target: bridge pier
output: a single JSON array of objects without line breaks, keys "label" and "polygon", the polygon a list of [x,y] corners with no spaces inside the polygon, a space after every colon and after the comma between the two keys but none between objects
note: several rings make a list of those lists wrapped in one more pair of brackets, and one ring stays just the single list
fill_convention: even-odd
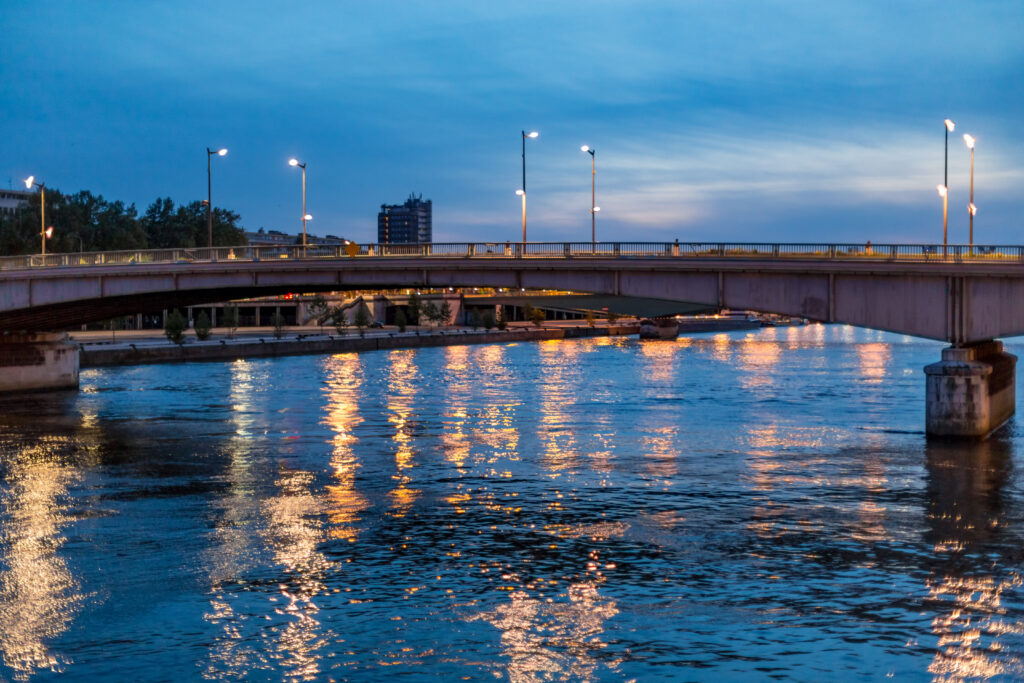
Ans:
[{"label": "bridge pier", "polygon": [[970,345],[943,349],[941,361],[925,367],[926,379],[926,432],[928,436],[943,437],[984,438],[999,427],[1015,413],[1015,368],[1017,357],[1004,351],[1000,341],[986,341]]},{"label": "bridge pier", "polygon": [[79,384],[79,350],[77,345],[67,342],[65,333],[9,333],[0,335],[0,393],[57,389],[77,389]]}]

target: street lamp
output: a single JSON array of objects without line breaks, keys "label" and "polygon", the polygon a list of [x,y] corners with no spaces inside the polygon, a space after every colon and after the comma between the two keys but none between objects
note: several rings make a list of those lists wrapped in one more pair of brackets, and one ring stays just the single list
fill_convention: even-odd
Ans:
[{"label": "street lamp", "polygon": [[521,196],[522,200],[522,229],[523,233],[522,238],[524,245],[526,241],[526,178],[525,143],[527,138],[537,138],[540,134],[536,131],[527,133],[524,129],[522,132],[522,188],[515,193]]},{"label": "street lamp", "polygon": [[946,257],[947,245],[947,229],[948,207],[948,186],[939,184],[936,189],[943,201],[943,248],[944,246],[943,256]]},{"label": "street lamp", "polygon": [[46,239],[52,235],[52,226],[48,231],[45,224],[45,183],[35,181],[34,175],[24,180],[26,189],[30,189],[35,186],[40,188],[41,233],[41,252],[44,256],[46,252]]},{"label": "street lamp", "polygon": [[303,235],[302,244],[304,251],[307,243],[306,230],[306,222],[310,217],[306,211],[306,164],[301,162],[294,158],[293,158],[288,161],[289,166],[298,167],[302,170],[302,209]]},{"label": "street lamp", "polygon": [[596,212],[601,209],[596,206],[595,199],[596,165],[596,160],[595,149],[591,148],[587,145],[581,146],[581,151],[589,153],[592,160],[592,202],[591,206],[592,224],[592,247],[596,242],[595,234]]},{"label": "street lamp", "polygon": [[973,182],[974,160],[974,151],[976,139],[972,135],[965,134],[963,138],[966,145],[970,150],[970,196],[968,208],[969,216],[969,245],[973,254],[973,219],[976,212],[976,207],[973,201]]},{"label": "street lamp", "polygon": [[[948,193],[948,143],[949,133],[954,131],[956,125],[952,120],[948,118],[944,120],[945,136],[945,152],[944,181],[942,187],[946,188],[944,193]],[[945,252],[947,228],[947,214],[944,208],[944,222],[943,226],[944,238],[943,243]],[[947,196],[941,193],[944,198]],[[945,207],[945,199],[944,204]]]},{"label": "street lamp", "polygon": [[207,211],[208,233],[208,247],[212,250],[213,246],[212,225],[212,194],[211,171],[211,159],[213,155],[224,157],[228,152],[227,148],[222,148],[218,150],[211,150],[208,146],[206,149],[208,156],[208,188]]}]

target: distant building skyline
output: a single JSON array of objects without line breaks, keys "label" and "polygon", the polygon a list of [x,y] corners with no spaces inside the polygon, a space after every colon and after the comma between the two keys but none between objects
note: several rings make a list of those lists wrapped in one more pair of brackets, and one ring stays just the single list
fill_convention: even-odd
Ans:
[{"label": "distant building skyline", "polygon": [[378,227],[377,242],[381,244],[415,244],[432,242],[432,200],[422,200],[422,194],[411,193],[405,203],[392,205],[382,204],[378,217]]},{"label": "distant building skyline", "polygon": [[19,208],[27,205],[32,198],[39,194],[33,191],[8,189],[6,190],[0,190],[0,214],[7,216],[13,216]]},{"label": "distant building skyline", "polygon": [[[292,234],[277,230],[267,230],[261,227],[257,231],[244,231],[249,246],[292,246],[302,243],[302,233]],[[327,235],[322,237],[306,232],[307,245],[346,245],[350,240],[334,235]]]}]

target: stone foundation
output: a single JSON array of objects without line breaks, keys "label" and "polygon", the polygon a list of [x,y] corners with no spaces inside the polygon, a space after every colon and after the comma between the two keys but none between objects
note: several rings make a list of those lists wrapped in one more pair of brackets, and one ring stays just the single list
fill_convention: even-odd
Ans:
[{"label": "stone foundation", "polygon": [[0,393],[57,389],[77,389],[79,382],[79,354],[77,346],[66,341],[66,335],[62,333],[13,333],[0,335]]},{"label": "stone foundation", "polygon": [[1015,374],[1016,356],[1004,352],[1002,342],[988,341],[964,347],[950,347],[942,350],[942,361],[924,367],[926,377],[926,431],[929,436],[945,437],[985,438],[1015,413]]}]

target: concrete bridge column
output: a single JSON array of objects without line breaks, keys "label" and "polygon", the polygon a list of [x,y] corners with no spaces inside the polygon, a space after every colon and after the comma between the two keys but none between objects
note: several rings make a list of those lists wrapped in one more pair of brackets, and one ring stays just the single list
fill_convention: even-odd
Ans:
[{"label": "concrete bridge column", "polygon": [[77,389],[79,384],[79,347],[67,341],[67,335],[63,333],[13,333],[0,336],[0,393],[57,389]]},{"label": "concrete bridge column", "polygon": [[929,436],[950,437],[984,438],[999,427],[1015,413],[1015,374],[1016,356],[1004,352],[1000,341],[986,341],[966,346],[943,348],[941,361],[925,367],[926,379],[926,431]]}]

